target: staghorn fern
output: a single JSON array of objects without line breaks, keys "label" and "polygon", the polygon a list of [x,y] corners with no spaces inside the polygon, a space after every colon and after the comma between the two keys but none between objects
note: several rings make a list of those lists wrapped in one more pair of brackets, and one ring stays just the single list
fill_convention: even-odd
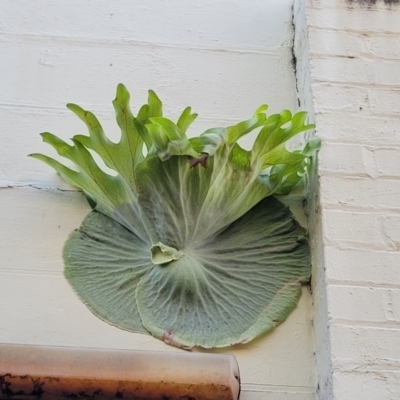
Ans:
[{"label": "staghorn fern", "polygon": [[[106,137],[98,120],[92,113],[72,104],[67,105],[88,127],[89,136],[75,135],[71,146],[50,133],[42,133],[43,140],[55,148],[59,155],[70,160],[79,168],[78,172],[43,154],[31,154],[55,169],[64,180],[82,190],[94,211],[87,216],[79,229],[71,234],[64,246],[65,276],[79,297],[96,316],[113,325],[133,332],[148,333],[176,347],[223,347],[238,343],[245,343],[269,331],[282,322],[295,307],[301,294],[301,285],[307,283],[310,277],[309,250],[305,232],[293,218],[288,209],[273,196],[307,191],[308,174],[313,170],[312,160],[319,147],[318,139],[309,141],[303,149],[291,152],[286,149],[285,143],[294,136],[314,127],[305,123],[307,113],[301,112],[293,115],[287,110],[271,116],[266,115],[267,106],[261,106],[251,119],[226,128],[213,128],[194,138],[187,138],[186,131],[197,115],[186,108],[176,123],[162,116],[162,104],[154,92],[149,90],[148,103],[142,106],[136,117],[131,114],[128,90],[120,83],[113,103],[121,133],[120,143],[113,143]],[[257,128],[261,128],[252,149],[246,151],[237,143],[239,138]],[[116,176],[108,175],[97,165],[88,149],[97,153]]]}]

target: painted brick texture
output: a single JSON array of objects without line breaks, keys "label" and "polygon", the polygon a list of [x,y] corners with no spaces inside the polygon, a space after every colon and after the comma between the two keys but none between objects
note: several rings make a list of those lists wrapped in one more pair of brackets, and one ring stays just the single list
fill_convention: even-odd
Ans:
[{"label": "painted brick texture", "polygon": [[[0,257],[0,309],[2,317],[0,340],[7,342],[129,348],[169,351],[173,350],[150,338],[116,330],[93,317],[71,292],[62,277],[61,248],[69,232],[76,228],[88,210],[82,198],[63,183],[45,166],[25,156],[32,151],[47,152],[48,148],[40,143],[38,133],[47,129],[67,139],[83,127],[64,107],[65,102],[74,101],[97,112],[107,132],[115,132],[110,103],[117,83],[122,81],[135,90],[137,102],[143,101],[147,88],[156,89],[165,101],[168,115],[177,115],[183,105],[190,104],[200,114],[196,134],[209,126],[228,123],[247,117],[260,103],[271,102],[273,112],[286,107],[296,109],[295,84],[291,63],[292,21],[295,27],[294,47],[296,59],[298,99],[302,109],[310,110],[323,143],[319,165],[319,192],[312,209],[312,246],[314,250],[313,292],[315,307],[314,329],[318,376],[315,396],[320,400],[396,400],[400,398],[400,131],[400,3],[384,1],[295,0],[292,20],[290,0],[240,2],[233,0],[213,2],[178,1],[173,8],[160,0],[149,5],[142,2],[73,1],[61,7],[49,0],[35,2],[0,0],[3,10],[0,25],[0,50],[8,56],[0,59],[0,75],[6,76],[0,97],[0,133],[2,140],[0,163]],[[314,390],[310,319],[313,310],[307,290],[293,315],[266,340],[233,349],[242,367],[243,399],[311,400]]]},{"label": "painted brick texture", "polygon": [[394,400],[400,398],[400,155],[400,112],[398,107],[400,96],[400,23],[400,6],[397,2],[326,0],[317,1],[309,0],[307,6],[311,84],[318,135],[324,140],[320,156],[319,182],[319,211],[323,246],[324,280],[314,281],[315,286],[326,285],[329,334],[316,339],[326,343],[316,343],[317,348],[327,347],[330,357],[331,380],[326,381],[320,373],[316,398],[342,400]]},{"label": "painted brick texture", "polygon": [[[81,195],[59,179],[52,169],[26,155],[35,152],[55,155],[48,145],[42,143],[39,132],[49,131],[67,140],[76,133],[86,134],[86,128],[64,105],[72,101],[96,113],[108,135],[115,140],[119,134],[111,102],[114,98],[116,85],[122,81],[131,92],[131,103],[134,109],[145,101],[148,89],[154,89],[165,104],[166,115],[175,119],[187,104],[200,115],[191,128],[194,135],[214,126],[224,126],[249,118],[260,104],[269,103],[271,114],[286,108],[296,111],[297,102],[291,50],[292,40],[292,0],[220,0],[141,1],[137,0],[70,0],[65,2],[50,0],[0,0],[0,75],[2,79],[0,101],[0,342],[168,351],[177,350],[151,337],[122,331],[103,322],[90,313],[74,294],[63,277],[62,247],[70,232],[77,228],[90,209]],[[242,400],[311,400],[314,396],[314,358],[312,344],[312,296],[305,287],[300,304],[286,322],[270,335],[245,346],[237,346],[228,350],[236,355],[241,368]]]}]

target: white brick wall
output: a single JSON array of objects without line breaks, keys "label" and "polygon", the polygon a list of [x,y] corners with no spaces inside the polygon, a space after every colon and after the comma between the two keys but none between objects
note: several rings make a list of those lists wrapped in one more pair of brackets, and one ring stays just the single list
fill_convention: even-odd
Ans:
[{"label": "white brick wall", "polygon": [[[300,305],[286,322],[267,338],[232,350],[242,367],[243,400],[312,400],[314,390],[319,400],[396,400],[400,398],[400,277],[399,257],[400,239],[400,113],[398,105],[400,98],[400,4],[377,1],[327,0],[295,0],[291,16],[292,0],[212,1],[180,1],[168,3],[158,0],[149,5],[138,1],[119,0],[113,3],[101,0],[71,1],[67,6],[53,0],[27,1],[0,0],[0,48],[7,57],[0,58],[0,74],[4,78],[0,98],[0,273],[0,341],[5,342],[145,349],[174,350],[149,337],[130,334],[109,326],[92,316],[73,294],[62,277],[61,248],[69,232],[76,228],[89,209],[83,200],[44,165],[25,157],[29,152],[49,152],[37,135],[46,129],[66,138],[82,130],[82,124],[63,107],[70,100],[95,110],[108,132],[116,132],[110,104],[117,83],[123,81],[133,92],[134,104],[144,100],[147,88],[154,88],[165,101],[167,112],[173,116],[188,103],[200,114],[196,130],[247,117],[260,103],[269,102],[274,112],[286,107],[296,109],[296,93],[302,109],[310,110],[323,143],[319,163],[319,185],[310,201],[310,227],[313,256],[313,302],[305,289]],[[295,27],[294,52],[296,60],[296,83],[291,66],[292,21]],[[317,383],[313,381],[312,334],[315,340]],[[315,309],[313,333],[310,323]]]},{"label": "white brick wall", "polygon": [[[302,84],[299,93],[306,97],[312,93],[318,135],[324,140],[319,162],[319,198],[311,211],[316,213],[311,216],[313,239],[320,246],[314,246],[314,290],[318,295],[316,299],[315,331],[317,356],[317,398],[324,400],[394,400],[400,398],[400,147],[400,43],[400,4],[381,1],[310,0],[298,3],[298,24],[305,23],[300,11],[307,14],[309,49],[310,86]],[[324,331],[326,322],[329,329]]]},{"label": "white brick wall", "polygon": [[[65,103],[74,102],[93,110],[102,122],[107,133],[116,136],[118,130],[113,115],[112,101],[117,83],[122,82],[131,90],[133,106],[145,101],[149,87],[157,91],[164,102],[167,114],[174,118],[188,104],[200,115],[193,126],[195,133],[201,133],[204,129],[248,118],[260,104],[269,103],[273,113],[285,108],[296,109],[295,79],[291,62],[292,28],[292,0],[215,1],[177,0],[172,1],[156,0],[149,2],[137,0],[71,0],[67,1],[43,0],[0,0],[0,75],[2,79],[0,100],[0,342],[177,351],[152,337],[125,332],[110,326],[93,316],[72,292],[62,275],[61,249],[69,233],[77,228],[89,209],[83,198],[59,179],[49,167],[26,156],[33,152],[51,153],[50,147],[41,143],[39,132],[50,131],[68,140],[74,134],[86,132],[81,122],[65,108]],[[314,390],[312,332],[311,322],[313,310],[311,294],[305,288],[300,304],[287,321],[269,336],[248,345],[226,350],[235,354],[240,364],[243,387],[242,400],[312,400]]]}]

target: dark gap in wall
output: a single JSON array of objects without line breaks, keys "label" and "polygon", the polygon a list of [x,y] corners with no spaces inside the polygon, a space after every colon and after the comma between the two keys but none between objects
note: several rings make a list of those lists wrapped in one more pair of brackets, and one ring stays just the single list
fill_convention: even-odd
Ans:
[{"label": "dark gap in wall", "polygon": [[293,37],[291,49],[291,60],[293,71],[294,72],[296,89],[297,101],[298,107],[301,107],[301,103],[299,95],[299,91],[297,75],[297,59],[295,51],[295,46],[296,30],[294,14],[294,6],[292,6],[292,19],[291,23],[293,32]]}]

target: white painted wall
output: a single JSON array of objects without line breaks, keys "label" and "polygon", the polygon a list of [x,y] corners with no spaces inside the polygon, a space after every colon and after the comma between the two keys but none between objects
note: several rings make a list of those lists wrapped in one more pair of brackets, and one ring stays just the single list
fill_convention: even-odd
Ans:
[{"label": "white painted wall", "polygon": [[302,47],[301,40],[308,46],[308,60],[305,55],[298,66],[298,84],[302,99],[308,104],[313,102],[318,135],[323,139],[319,169],[320,179],[319,198],[315,199],[310,211],[314,254],[314,272],[313,281],[315,308],[315,326],[317,361],[317,398],[323,400],[396,400],[400,398],[400,224],[400,130],[399,100],[400,96],[400,5],[398,1],[299,0],[295,2],[295,20],[298,49]]},{"label": "white painted wall", "polygon": [[[51,0],[24,1],[0,0],[0,74],[1,78],[0,111],[0,342],[177,351],[148,336],[128,333],[110,326],[93,316],[72,292],[62,275],[61,249],[69,233],[80,225],[89,208],[82,196],[63,183],[49,167],[26,156],[34,151],[52,154],[49,147],[41,143],[39,132],[49,131],[66,139],[85,130],[81,122],[63,106],[68,102],[74,102],[95,112],[111,136],[118,133],[111,106],[117,83],[122,82],[131,90],[133,106],[144,103],[149,88],[155,89],[164,102],[167,115],[175,118],[185,105],[191,105],[200,116],[194,126],[194,133],[200,133],[206,128],[248,118],[261,103],[270,103],[272,113],[288,107],[294,111],[297,105],[294,75],[291,64],[292,24],[291,0],[235,0],[207,1],[183,0],[146,2],[142,1],[71,0],[67,2]],[[305,290],[299,306],[284,324],[270,335],[247,346],[238,346],[228,351],[236,355],[240,365],[243,382],[243,400],[311,400],[314,392],[311,318],[313,313],[310,294]]]}]

